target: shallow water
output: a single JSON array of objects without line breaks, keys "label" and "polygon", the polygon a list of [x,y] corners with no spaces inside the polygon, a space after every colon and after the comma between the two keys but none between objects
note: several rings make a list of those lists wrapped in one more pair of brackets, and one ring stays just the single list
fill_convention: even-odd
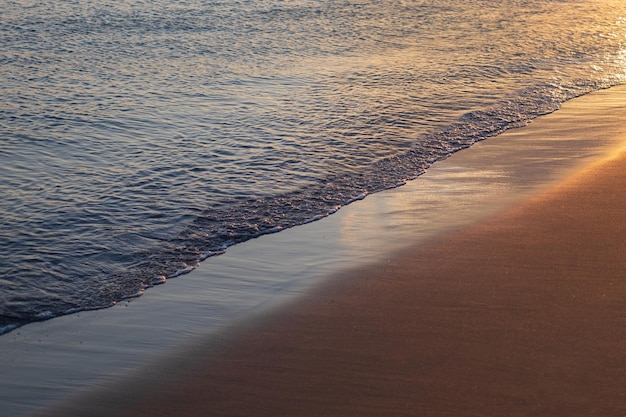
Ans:
[{"label": "shallow water", "polygon": [[620,1],[425,1],[377,2],[361,0],[335,2],[301,1],[146,2],[77,0],[64,2],[3,2],[0,20],[0,271],[0,330],[74,311],[105,307],[194,267],[201,258],[222,252],[229,245],[319,218],[364,195],[395,186],[422,173],[434,160],[553,110],[570,98],[626,80],[626,6]]},{"label": "shallow water", "polygon": [[[138,299],[125,301],[110,309],[77,313],[26,326],[0,338],[0,361],[4,375],[0,382],[0,415],[20,416],[38,408],[45,412],[57,406],[71,405],[79,398],[111,389],[119,392],[138,376],[141,384],[154,384],[153,375],[178,364],[180,359],[188,356],[188,348],[200,346],[203,352],[223,339],[224,333],[241,330],[271,308],[298,301],[301,295],[311,294],[312,286],[339,279],[336,274],[355,267],[360,269],[372,262],[385,262],[409,245],[424,244],[443,233],[461,228],[501,211],[512,204],[578,172],[584,167],[610,156],[625,145],[624,86],[599,92],[566,104],[565,109],[533,123],[527,128],[514,130],[476,145],[434,165],[422,176],[404,186],[372,195],[318,221],[248,241],[229,249],[225,254],[208,259],[192,273],[151,290]],[[56,415],[68,415],[68,411],[57,411]]]}]

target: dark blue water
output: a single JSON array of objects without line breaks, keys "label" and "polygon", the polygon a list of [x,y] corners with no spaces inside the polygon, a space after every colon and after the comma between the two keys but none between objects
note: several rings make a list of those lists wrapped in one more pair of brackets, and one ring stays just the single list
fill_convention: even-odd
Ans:
[{"label": "dark blue water", "polygon": [[0,36],[0,334],[22,324],[80,310],[104,308],[195,267],[199,261],[238,242],[318,219],[365,195],[402,184],[451,153],[558,108],[567,99],[626,81],[626,5],[620,1],[401,1],[397,2],[296,0],[290,1],[79,1],[2,1]]}]

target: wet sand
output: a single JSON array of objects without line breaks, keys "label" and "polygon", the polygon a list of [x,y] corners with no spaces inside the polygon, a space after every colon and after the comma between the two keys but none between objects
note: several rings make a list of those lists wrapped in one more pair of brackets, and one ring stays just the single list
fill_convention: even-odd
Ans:
[{"label": "wet sand", "polygon": [[177,358],[144,370],[131,381],[60,406],[48,415],[105,416],[459,416],[625,416],[626,407],[626,155],[616,150],[613,158],[600,161],[503,212],[395,253],[385,260],[340,273],[288,303],[196,344]]}]

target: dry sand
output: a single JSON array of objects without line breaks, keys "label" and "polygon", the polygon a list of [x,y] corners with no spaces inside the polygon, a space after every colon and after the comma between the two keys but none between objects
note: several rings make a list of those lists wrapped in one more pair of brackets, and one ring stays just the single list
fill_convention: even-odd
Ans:
[{"label": "dry sand", "polygon": [[404,250],[383,262],[342,273],[290,303],[199,344],[174,361],[148,369],[131,382],[108,392],[94,394],[56,409],[53,415],[92,416],[391,416],[604,416],[625,417],[626,403],[626,154],[615,150],[614,157],[595,164],[564,181],[495,216]]}]

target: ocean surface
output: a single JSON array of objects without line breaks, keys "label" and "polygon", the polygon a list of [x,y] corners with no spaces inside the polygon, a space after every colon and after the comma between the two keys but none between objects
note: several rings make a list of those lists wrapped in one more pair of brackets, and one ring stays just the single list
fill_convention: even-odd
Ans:
[{"label": "ocean surface", "polygon": [[229,245],[319,219],[366,195],[403,184],[449,154],[557,109],[566,100],[626,81],[626,3],[620,0],[547,0],[420,1],[322,0],[132,1],[124,0],[0,1],[0,327],[0,335],[26,323],[79,311],[107,307],[195,268],[202,259],[222,253]]}]

